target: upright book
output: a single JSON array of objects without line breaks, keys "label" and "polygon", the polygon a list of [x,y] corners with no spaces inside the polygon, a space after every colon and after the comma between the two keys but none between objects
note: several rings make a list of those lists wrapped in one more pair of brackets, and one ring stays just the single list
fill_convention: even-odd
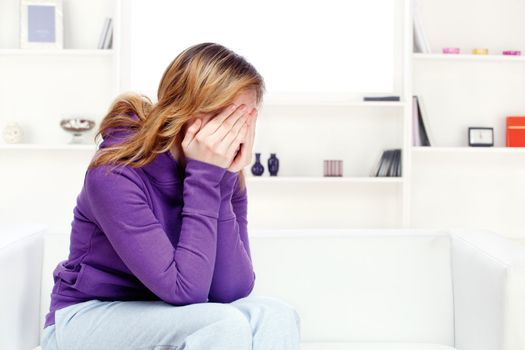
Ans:
[{"label": "upright book", "polygon": [[424,122],[427,118],[426,113],[422,107],[422,102],[420,96],[413,96],[412,115],[412,126],[413,146],[431,146],[431,142],[427,128],[428,128],[428,122]]}]

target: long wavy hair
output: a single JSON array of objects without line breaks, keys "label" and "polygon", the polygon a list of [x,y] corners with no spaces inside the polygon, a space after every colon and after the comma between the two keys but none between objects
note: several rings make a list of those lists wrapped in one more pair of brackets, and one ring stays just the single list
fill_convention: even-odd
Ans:
[{"label": "long wavy hair", "polygon": [[[113,101],[94,138],[104,137],[111,129],[129,129],[133,133],[124,142],[99,149],[89,164],[88,169],[104,164],[127,165],[134,167],[141,167],[153,161],[158,153],[166,152],[176,143],[180,146],[192,116],[202,113],[218,113],[232,103],[237,93],[251,88],[255,89],[257,104],[261,104],[265,89],[264,79],[244,57],[217,43],[205,42],[190,47],[182,51],[169,65],[164,72],[157,91],[158,102],[153,104],[147,96],[138,93],[128,92],[121,94]],[[241,188],[245,188],[245,176],[242,169],[239,173]],[[138,121],[129,117],[133,113],[138,116]]]}]

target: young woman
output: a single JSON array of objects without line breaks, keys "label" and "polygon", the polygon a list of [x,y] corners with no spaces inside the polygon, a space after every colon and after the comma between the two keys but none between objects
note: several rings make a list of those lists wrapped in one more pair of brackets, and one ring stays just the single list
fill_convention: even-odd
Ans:
[{"label": "young woman", "polygon": [[97,136],[104,137],[85,174],[85,179],[74,210],[68,260],[60,261],[53,273],[55,283],[42,337],[42,350],[162,349],[209,350],[279,349],[288,350],[300,349],[300,317],[289,303],[275,297],[250,295],[256,279],[252,264],[247,228],[247,192],[242,169],[251,163],[257,114],[265,89],[262,77],[243,57],[216,43],[202,43],[188,48],[178,55],[164,72],[158,91],[158,102],[154,104],[145,96],[131,93],[123,94],[115,100],[101,124]]}]

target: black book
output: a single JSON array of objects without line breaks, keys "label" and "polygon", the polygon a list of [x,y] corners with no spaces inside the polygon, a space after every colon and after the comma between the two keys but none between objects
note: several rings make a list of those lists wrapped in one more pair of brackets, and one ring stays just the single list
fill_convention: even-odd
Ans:
[{"label": "black book", "polygon": [[388,176],[388,171],[392,162],[392,160],[393,150],[385,150],[384,153],[384,158],[382,162],[381,167],[379,172],[379,176]]},{"label": "black book", "polygon": [[415,98],[417,106],[417,131],[419,134],[420,144],[416,146],[431,146],[430,140],[428,134],[423,118],[423,114],[421,106],[421,100],[418,96],[414,96],[417,98]]}]

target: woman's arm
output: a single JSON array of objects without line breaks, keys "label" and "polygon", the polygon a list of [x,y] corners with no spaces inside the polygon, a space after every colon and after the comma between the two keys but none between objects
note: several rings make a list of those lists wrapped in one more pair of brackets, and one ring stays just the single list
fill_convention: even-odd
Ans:
[{"label": "woman's arm", "polygon": [[139,176],[129,168],[121,167],[111,171],[106,177],[106,165],[92,169],[86,177],[85,187],[90,201],[93,218],[108,238],[114,249],[133,274],[149,289],[165,302],[178,305],[206,302],[210,288],[216,256],[217,234],[217,226],[221,197],[219,184],[226,170],[214,165],[187,157],[186,168],[186,175],[183,186],[184,205],[182,211],[182,225],[178,245],[174,248],[161,224],[150,208]]},{"label": "woman's arm", "polygon": [[250,294],[254,286],[256,276],[252,265],[247,228],[247,189],[240,191],[238,173],[227,171],[220,185],[221,194],[220,218],[218,223],[217,242],[217,252],[214,272],[209,296],[210,301],[223,302],[229,302],[246,296]]}]

